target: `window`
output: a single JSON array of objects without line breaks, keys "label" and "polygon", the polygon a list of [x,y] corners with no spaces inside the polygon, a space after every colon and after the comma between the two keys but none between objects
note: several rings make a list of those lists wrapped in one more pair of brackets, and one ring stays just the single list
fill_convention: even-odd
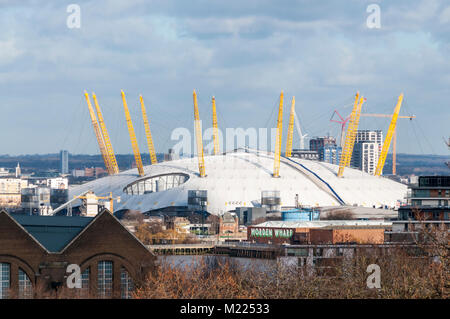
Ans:
[{"label": "window", "polygon": [[10,264],[8,263],[0,263],[0,299],[7,299],[10,287]]},{"label": "window", "polygon": [[33,298],[33,289],[31,281],[26,273],[20,268],[19,269],[19,298],[22,299],[29,299]]},{"label": "window", "polygon": [[133,291],[133,283],[131,278],[127,270],[123,267],[121,267],[121,298],[124,299],[129,299],[133,296],[131,296],[131,292]]},{"label": "window", "polygon": [[113,262],[111,261],[99,261],[98,264],[98,293],[99,297],[103,297],[103,298],[112,296],[113,274]]},{"label": "window", "polygon": [[83,294],[86,295],[89,293],[89,289],[90,271],[90,267],[88,267],[82,272],[81,277],[81,282],[82,286],[81,289]]}]

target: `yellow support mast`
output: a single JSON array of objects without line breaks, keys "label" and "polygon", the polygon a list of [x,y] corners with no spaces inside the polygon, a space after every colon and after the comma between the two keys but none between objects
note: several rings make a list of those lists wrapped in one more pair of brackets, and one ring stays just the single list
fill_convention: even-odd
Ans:
[{"label": "yellow support mast", "polygon": [[114,172],[110,164],[110,161],[108,157],[106,148],[104,142],[94,110],[90,101],[89,94],[85,91],[84,93],[88,106],[91,119],[94,130],[97,140],[102,157],[108,174],[114,174]]},{"label": "yellow support mast", "polygon": [[142,95],[140,95],[140,101],[142,113],[144,124],[147,141],[150,156],[151,162],[152,165],[158,163],[152,137],[148,119]]},{"label": "yellow support mast", "polygon": [[199,170],[200,177],[204,177],[206,176],[205,171],[204,152],[203,148],[202,133],[201,124],[200,120],[197,100],[197,96],[195,90],[193,92],[194,111],[195,129],[196,137],[197,151]]},{"label": "yellow support mast", "polygon": [[345,136],[344,147],[341,154],[338,173],[338,177],[342,177],[344,172],[345,167],[350,165],[355,139],[360,117],[362,105],[365,99],[359,96],[359,92],[356,93],[354,104],[346,134]]},{"label": "yellow support mast", "polygon": [[288,132],[286,147],[286,157],[291,157],[292,155],[293,136],[294,128],[295,108],[295,95],[292,99],[290,115],[289,121]]},{"label": "yellow support mast", "polygon": [[114,152],[109,136],[108,132],[105,125],[101,110],[98,103],[95,93],[92,93],[92,95],[96,109],[98,117],[98,120],[106,149],[111,168],[112,168],[113,174],[118,174],[119,170],[118,166]]},{"label": "yellow support mast", "polygon": [[214,155],[218,155],[220,152],[219,144],[218,127],[217,117],[216,110],[216,105],[215,98],[213,95],[212,100],[212,106],[213,126],[213,135],[214,151]]},{"label": "yellow support mast", "polygon": [[134,154],[136,165],[140,176],[144,176],[144,171],[141,157],[136,137],[134,129],[129,111],[126,100],[125,94],[123,90],[121,90],[121,92],[123,103],[125,114],[127,125],[131,142]]},{"label": "yellow support mast", "polygon": [[390,145],[392,139],[395,132],[397,122],[404,95],[403,96],[403,92],[399,97],[397,103],[397,104],[394,110],[391,121],[382,149],[377,165],[375,173],[375,176],[380,176],[382,173],[385,162]]},{"label": "yellow support mast", "polygon": [[346,167],[349,167],[351,162],[354,147],[356,136],[357,131],[361,114],[362,106],[365,100],[365,98],[361,96],[359,102],[356,114],[356,117],[353,126],[350,143],[349,155],[347,158],[346,163]]},{"label": "yellow support mast", "polygon": [[283,106],[283,102],[284,96],[283,91],[281,91],[279,105],[279,109],[277,123],[276,143],[275,148],[274,162],[274,166],[273,177],[277,178],[279,177],[280,169],[281,148],[282,138],[282,128]]}]

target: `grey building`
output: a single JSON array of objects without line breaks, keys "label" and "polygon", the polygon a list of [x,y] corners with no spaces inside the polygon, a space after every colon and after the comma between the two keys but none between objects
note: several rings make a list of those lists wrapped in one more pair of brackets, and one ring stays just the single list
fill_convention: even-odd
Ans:
[{"label": "grey building", "polygon": [[61,149],[60,154],[61,173],[62,174],[68,174],[69,172],[69,152],[66,150],[62,150]]}]

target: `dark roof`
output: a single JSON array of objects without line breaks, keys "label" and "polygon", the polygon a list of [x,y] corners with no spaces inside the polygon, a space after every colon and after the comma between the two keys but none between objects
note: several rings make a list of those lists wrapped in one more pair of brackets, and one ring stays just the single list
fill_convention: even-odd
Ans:
[{"label": "dark roof", "polygon": [[59,252],[89,224],[93,219],[93,217],[45,216],[31,216],[27,215],[11,214],[12,217],[23,227],[43,246],[50,252]]}]

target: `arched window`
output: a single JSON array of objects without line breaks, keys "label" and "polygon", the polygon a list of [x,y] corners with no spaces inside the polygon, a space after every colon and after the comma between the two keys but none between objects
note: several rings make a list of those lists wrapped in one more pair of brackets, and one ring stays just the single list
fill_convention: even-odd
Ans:
[{"label": "arched window", "polygon": [[8,263],[0,263],[0,299],[7,299],[9,295],[10,285],[10,264]]},{"label": "arched window", "polygon": [[19,298],[22,299],[29,299],[33,298],[33,289],[31,281],[26,273],[20,268],[19,269]]},{"label": "arched window", "polygon": [[112,296],[113,278],[113,262],[111,261],[99,261],[98,264],[98,282],[97,284],[98,296],[102,298],[110,297]]},{"label": "arched window", "polygon": [[124,299],[130,299],[132,296],[132,292],[134,288],[132,279],[127,270],[123,267],[121,267],[121,298]]},{"label": "arched window", "polygon": [[85,298],[86,298],[89,296],[90,274],[90,267],[87,267],[81,274],[81,286],[80,295]]}]

